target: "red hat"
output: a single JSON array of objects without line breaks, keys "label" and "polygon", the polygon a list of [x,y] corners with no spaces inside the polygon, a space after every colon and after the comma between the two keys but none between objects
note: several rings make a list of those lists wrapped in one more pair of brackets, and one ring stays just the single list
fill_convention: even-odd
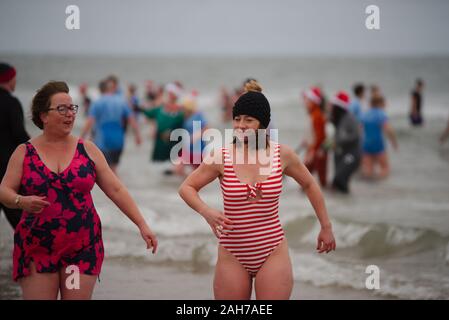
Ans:
[{"label": "red hat", "polygon": [[318,105],[320,105],[322,101],[322,94],[320,88],[316,87],[311,87],[310,89],[306,90],[303,94],[303,96],[308,98],[308,99],[312,101]]},{"label": "red hat", "polygon": [[10,65],[5,63],[0,63],[0,83],[4,83],[9,81],[15,77],[16,75],[16,69]]},{"label": "red hat", "polygon": [[349,107],[350,101],[349,95],[344,91],[339,91],[335,96],[334,95],[330,101],[331,104],[336,105],[344,109],[346,109]]}]

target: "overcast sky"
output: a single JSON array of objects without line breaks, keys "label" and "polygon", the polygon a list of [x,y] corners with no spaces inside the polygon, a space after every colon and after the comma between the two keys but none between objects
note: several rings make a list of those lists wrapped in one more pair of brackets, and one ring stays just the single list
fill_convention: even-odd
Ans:
[{"label": "overcast sky", "polygon": [[[387,1],[367,0],[199,0],[84,0],[80,1],[74,0],[0,0],[0,53],[46,53],[63,54],[67,53],[132,54],[167,54],[270,55],[274,54],[289,55],[303,54],[308,55],[323,54],[327,55],[390,54],[406,55],[449,54],[449,0],[391,0]],[[365,26],[365,7],[375,3],[380,9],[380,30],[368,30]],[[80,30],[69,30],[65,28],[66,6],[76,4],[80,10]]]}]

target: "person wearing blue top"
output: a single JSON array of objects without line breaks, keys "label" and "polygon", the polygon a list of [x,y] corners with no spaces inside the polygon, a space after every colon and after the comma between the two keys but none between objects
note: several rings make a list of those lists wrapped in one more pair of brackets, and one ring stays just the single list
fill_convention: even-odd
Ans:
[{"label": "person wearing blue top", "polygon": [[[363,140],[362,149],[363,153],[362,158],[362,174],[367,178],[385,178],[389,175],[390,169],[386,150],[386,146],[384,136],[386,135],[389,139],[394,149],[397,150],[398,146],[395,134],[390,124],[387,116],[383,109],[385,106],[385,99],[381,96],[374,96],[371,100],[371,109],[361,115],[361,121],[363,128]],[[380,172],[377,176],[375,173],[375,167],[378,163],[380,167]]]},{"label": "person wearing blue top", "polygon": [[198,168],[202,160],[202,153],[206,145],[202,138],[203,132],[208,128],[207,121],[202,112],[197,110],[197,106],[196,99],[192,97],[188,97],[183,100],[182,105],[185,119],[183,123],[183,127],[189,134],[189,141],[185,141],[180,156],[181,163],[177,165],[175,170],[177,174],[182,176],[185,175],[185,169],[186,165],[190,166],[194,169]]},{"label": "person wearing blue top", "polygon": [[129,84],[128,87],[128,102],[131,109],[136,119],[137,120],[139,116],[139,112],[140,104],[141,106],[140,100],[137,94],[137,87],[133,84]]},{"label": "person wearing blue top", "polygon": [[362,83],[358,83],[354,85],[353,90],[354,96],[349,107],[349,110],[355,117],[359,122],[361,121],[362,111],[362,102],[364,98],[365,92],[365,88],[363,84]]},{"label": "person wearing blue top", "polygon": [[123,122],[125,118],[134,131],[135,139],[137,146],[141,143],[140,133],[136,122],[126,100],[123,95],[117,93],[117,86],[115,80],[107,79],[105,93],[96,101],[91,106],[89,112],[87,121],[82,131],[81,136],[83,139],[95,125],[94,142],[103,153],[111,169],[115,172],[120,159],[121,154],[124,147],[125,133]]}]

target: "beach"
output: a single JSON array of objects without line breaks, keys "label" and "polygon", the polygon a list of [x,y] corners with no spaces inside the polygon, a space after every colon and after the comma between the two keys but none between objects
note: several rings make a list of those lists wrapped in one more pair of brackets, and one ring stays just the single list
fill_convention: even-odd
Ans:
[{"label": "beach", "polygon": [[[200,272],[192,272],[191,266],[178,267],[171,265],[149,265],[140,259],[120,258],[106,258],[100,276],[100,280],[96,285],[93,295],[93,299],[98,300],[209,300],[213,299],[212,285],[213,281],[213,268],[209,268]],[[381,299],[369,290],[363,292],[348,288],[339,288],[327,287],[319,288],[303,282],[295,282],[291,299],[296,300],[354,300]],[[12,281],[12,259],[6,254],[12,246],[12,232],[3,216],[0,220],[1,265],[0,274],[0,299],[20,299],[20,288],[18,284]]]},{"label": "beach", "polygon": [[[295,283],[291,299],[448,299],[449,290],[449,144],[439,145],[438,137],[447,124],[449,100],[447,85],[449,81],[449,57],[444,57],[312,58],[262,58],[249,60],[244,58],[120,57],[76,56],[72,58],[17,55],[4,55],[3,59],[10,61],[20,70],[16,93],[25,108],[27,129],[33,137],[41,132],[30,122],[28,107],[34,91],[48,79],[62,79],[68,81],[75,104],[80,102],[76,86],[83,81],[88,83],[92,98],[96,97],[97,80],[114,72],[121,80],[123,88],[130,80],[138,83],[141,96],[143,80],[150,77],[162,83],[179,78],[187,87],[199,90],[199,106],[209,120],[210,126],[222,131],[231,125],[221,123],[221,111],[217,98],[220,85],[232,86],[249,76],[257,78],[265,88],[272,107],[273,126],[279,129],[279,142],[295,148],[308,133],[309,119],[299,97],[303,89],[320,82],[328,96],[343,88],[349,91],[354,82],[364,80],[367,85],[375,83],[381,87],[387,101],[386,112],[398,136],[399,152],[388,148],[392,171],[388,179],[374,183],[366,181],[356,174],[351,183],[351,192],[349,197],[324,190],[324,195],[337,243],[337,250],[327,255],[316,254],[315,248],[319,227],[314,211],[307,198],[292,179],[286,178],[283,183],[279,214],[288,241]],[[95,206],[102,221],[106,260],[94,293],[93,299],[213,299],[212,284],[217,242],[204,219],[185,204],[177,193],[182,178],[162,174],[171,164],[157,164],[149,161],[153,143],[148,125],[141,121],[144,144],[135,147],[132,134],[128,134],[118,174],[151,227],[158,235],[160,246],[157,254],[153,255],[147,251],[137,229],[97,187],[92,190]],[[2,214],[0,221],[0,299],[20,299],[18,288],[11,280],[12,231]],[[426,121],[422,128],[410,128],[408,117],[411,87],[417,75],[426,80],[423,113]],[[219,183],[215,181],[202,190],[200,195],[208,205],[221,211],[223,204]],[[368,290],[365,285],[367,266],[376,265],[380,271],[380,290]],[[79,113],[72,133],[77,136],[86,119]],[[329,160],[329,180],[333,172],[333,162]]]}]

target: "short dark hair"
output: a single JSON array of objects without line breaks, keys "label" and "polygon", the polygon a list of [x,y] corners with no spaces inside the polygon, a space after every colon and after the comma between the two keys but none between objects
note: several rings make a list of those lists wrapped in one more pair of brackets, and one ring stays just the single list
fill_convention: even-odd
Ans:
[{"label": "short dark hair", "polygon": [[104,80],[109,81],[110,81],[114,83],[116,85],[118,85],[119,81],[119,79],[116,75],[112,74],[110,75]]},{"label": "short dark hair", "polygon": [[423,80],[421,78],[417,78],[416,81],[416,85],[421,86],[424,84]]},{"label": "short dark hair", "polygon": [[353,91],[354,95],[358,97],[362,94],[363,94],[365,90],[365,86],[361,83],[356,83],[353,87]]},{"label": "short dark hair", "polygon": [[101,80],[98,85],[99,90],[101,94],[104,94],[107,90],[107,80]]},{"label": "short dark hair", "polygon": [[385,104],[385,100],[383,96],[374,96],[373,98],[372,96],[370,103],[371,101],[371,107],[376,107],[374,108],[383,107]]},{"label": "short dark hair", "polygon": [[31,106],[32,120],[33,122],[38,128],[43,129],[43,123],[40,117],[41,114],[47,112],[50,106],[51,98],[54,95],[58,93],[69,93],[69,88],[65,82],[59,81],[50,81],[43,86],[38,90],[36,94],[33,98]]}]

